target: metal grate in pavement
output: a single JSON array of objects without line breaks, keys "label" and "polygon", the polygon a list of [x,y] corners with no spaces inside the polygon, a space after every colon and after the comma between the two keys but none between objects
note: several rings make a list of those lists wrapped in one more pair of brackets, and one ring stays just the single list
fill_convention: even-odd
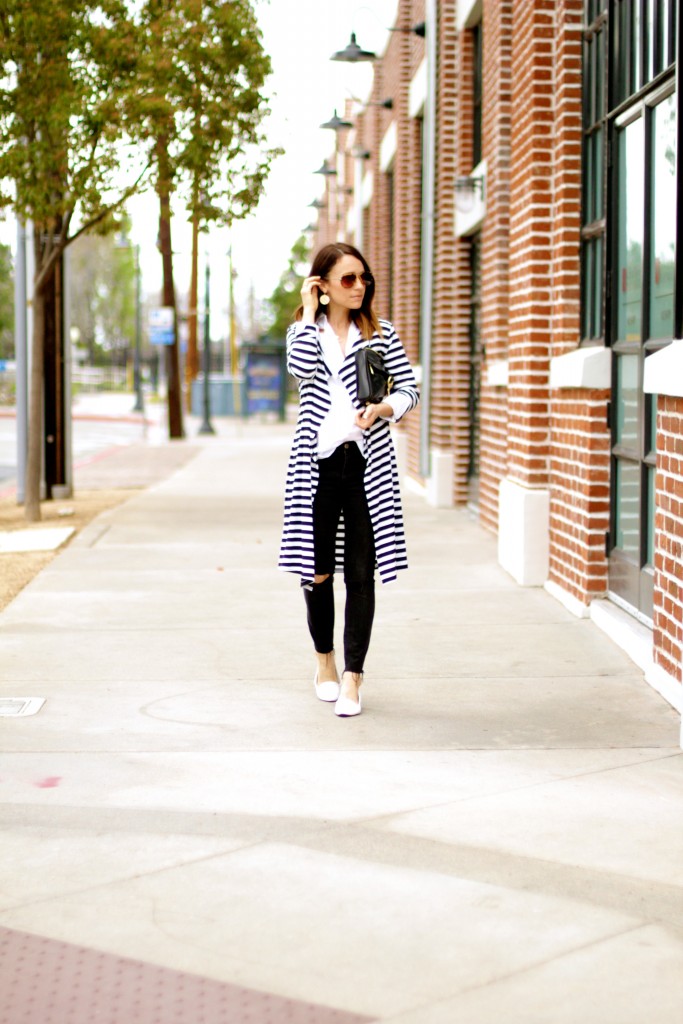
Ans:
[{"label": "metal grate in pavement", "polygon": [[6,928],[0,926],[0,1024],[141,1024],[371,1024],[372,1018],[217,981]]},{"label": "metal grate in pavement", "polygon": [[0,698],[0,717],[16,717],[32,715],[36,714],[45,702],[45,698]]}]

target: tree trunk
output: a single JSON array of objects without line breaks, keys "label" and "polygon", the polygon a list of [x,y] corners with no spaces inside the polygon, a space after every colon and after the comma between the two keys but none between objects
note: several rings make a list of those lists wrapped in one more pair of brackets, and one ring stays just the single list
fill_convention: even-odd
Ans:
[{"label": "tree trunk", "polygon": [[41,487],[42,463],[44,364],[45,297],[43,289],[35,287],[35,281],[38,277],[43,259],[40,227],[34,224],[34,282],[32,303],[33,323],[31,343],[31,360],[29,386],[28,434],[24,508],[25,518],[28,522],[38,522],[41,518],[40,491]]},{"label": "tree trunk", "polygon": [[172,345],[166,347],[166,364],[167,370],[169,438],[176,439],[184,437],[183,424],[179,359],[178,324],[173,275],[173,267],[171,230],[170,188],[171,184],[170,169],[166,139],[160,138],[157,143],[158,175],[157,189],[160,203],[159,240],[162,258],[163,276],[163,305],[172,308],[174,312],[174,340]]}]

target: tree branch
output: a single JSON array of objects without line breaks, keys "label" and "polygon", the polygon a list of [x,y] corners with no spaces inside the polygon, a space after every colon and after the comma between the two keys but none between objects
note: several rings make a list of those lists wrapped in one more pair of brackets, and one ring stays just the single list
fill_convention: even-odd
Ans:
[{"label": "tree branch", "polygon": [[136,192],[143,178],[149,170],[152,164],[151,158],[147,163],[134,183],[123,192],[116,202],[101,210],[100,212],[79,228],[75,234],[67,238],[64,244],[64,248],[68,247],[79,237],[91,229],[124,204],[128,198]]},{"label": "tree branch", "polygon": [[57,240],[52,237],[49,243],[48,255],[34,281],[34,291],[39,291],[42,287],[60,255],[78,238],[90,230],[123,205],[129,197],[136,192],[141,182],[153,162],[149,160],[136,180],[119,197],[116,202],[109,205],[101,210],[87,221],[72,235],[68,235],[69,226],[74,212],[73,208],[65,213],[60,234]]}]

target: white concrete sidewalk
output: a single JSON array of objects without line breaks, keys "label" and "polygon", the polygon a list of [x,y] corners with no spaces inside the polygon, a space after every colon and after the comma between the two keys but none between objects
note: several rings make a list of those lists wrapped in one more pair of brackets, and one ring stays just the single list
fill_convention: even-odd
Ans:
[{"label": "white concrete sidewalk", "polygon": [[683,754],[678,745],[680,718],[643,680],[641,671],[589,621],[575,619],[543,590],[518,588],[496,563],[495,542],[462,512],[431,509],[416,495],[405,495],[410,570],[380,592],[361,717],[342,721],[313,695],[313,665],[298,580],[275,570],[290,425],[224,424],[218,437],[192,440],[198,454],[172,476],[92,523],[0,616],[1,696],[46,698],[38,715],[0,722],[2,735],[0,925],[396,1024],[680,1024],[683,1012]]}]

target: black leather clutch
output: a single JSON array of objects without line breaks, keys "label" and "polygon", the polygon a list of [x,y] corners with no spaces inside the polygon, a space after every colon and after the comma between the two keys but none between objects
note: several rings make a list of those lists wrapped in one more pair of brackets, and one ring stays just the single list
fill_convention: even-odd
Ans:
[{"label": "black leather clutch", "polygon": [[393,385],[393,379],[385,367],[382,355],[371,347],[362,347],[355,352],[355,359],[357,390],[358,401],[364,404],[378,404],[390,392]]}]

